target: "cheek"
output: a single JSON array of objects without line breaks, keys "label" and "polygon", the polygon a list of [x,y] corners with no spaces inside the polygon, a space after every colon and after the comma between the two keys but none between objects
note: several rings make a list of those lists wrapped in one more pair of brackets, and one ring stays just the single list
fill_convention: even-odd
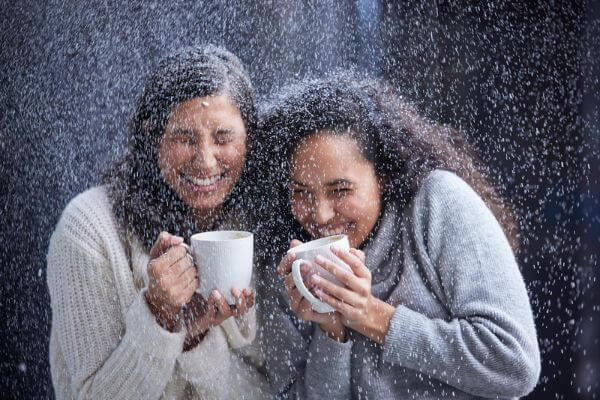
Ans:
[{"label": "cheek", "polygon": [[309,214],[309,210],[308,205],[304,201],[291,198],[290,201],[291,210],[292,214],[295,218],[297,221],[301,222],[305,220]]},{"label": "cheek", "polygon": [[232,168],[241,169],[245,163],[247,150],[245,140],[243,142],[237,143],[226,147],[223,151],[221,157],[225,164]]}]

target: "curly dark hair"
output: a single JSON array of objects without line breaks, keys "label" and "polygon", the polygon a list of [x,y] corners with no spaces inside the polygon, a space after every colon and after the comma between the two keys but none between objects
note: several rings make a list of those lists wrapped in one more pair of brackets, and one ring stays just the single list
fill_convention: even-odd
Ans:
[{"label": "curly dark hair", "polygon": [[148,250],[160,232],[164,230],[188,239],[191,234],[200,231],[192,217],[192,211],[164,181],[158,165],[158,147],[172,109],[180,103],[194,98],[215,95],[224,95],[230,98],[240,111],[248,135],[246,164],[243,173],[225,202],[222,215],[235,204],[250,198],[255,149],[254,137],[257,126],[257,115],[254,92],[249,76],[240,60],[227,50],[211,45],[206,45],[182,49],[164,58],[148,77],[129,129],[130,138],[128,151],[125,157],[104,174],[103,183],[107,185],[115,216],[125,233],[136,236]]},{"label": "curly dark hair", "polygon": [[287,187],[290,157],[301,139],[316,132],[326,130],[338,134],[347,134],[356,140],[364,157],[374,165],[377,174],[387,183],[382,194],[384,203],[392,200],[403,209],[415,195],[424,178],[434,169],[442,169],[454,172],[468,183],[483,199],[500,223],[513,249],[518,250],[517,229],[511,207],[504,202],[482,172],[470,147],[462,133],[449,127],[429,122],[386,81],[358,76],[352,72],[338,73],[325,78],[309,80],[291,85],[276,96],[271,104],[264,108],[260,131],[278,145],[270,147],[274,155],[269,158],[270,181],[276,182],[277,213],[271,213],[282,216],[271,224],[272,237],[281,237],[281,241],[288,241],[293,237],[307,238],[305,234],[292,216]]}]

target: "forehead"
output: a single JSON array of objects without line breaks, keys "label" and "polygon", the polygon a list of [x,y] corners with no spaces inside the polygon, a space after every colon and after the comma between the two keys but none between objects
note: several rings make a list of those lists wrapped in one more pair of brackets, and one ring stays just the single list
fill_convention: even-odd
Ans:
[{"label": "forehead", "polygon": [[362,154],[355,139],[348,134],[339,134],[326,131],[322,131],[303,138],[292,153],[290,174],[295,178],[299,178],[303,180],[316,180],[320,181],[346,177],[352,178],[363,173],[365,168],[372,168],[371,164]]},{"label": "forehead", "polygon": [[173,109],[169,117],[167,125],[182,127],[187,126],[192,126],[200,124],[205,125],[211,125],[217,123],[226,123],[241,121],[241,114],[238,108],[228,96],[222,95],[211,95],[213,96],[197,97],[177,104]]}]

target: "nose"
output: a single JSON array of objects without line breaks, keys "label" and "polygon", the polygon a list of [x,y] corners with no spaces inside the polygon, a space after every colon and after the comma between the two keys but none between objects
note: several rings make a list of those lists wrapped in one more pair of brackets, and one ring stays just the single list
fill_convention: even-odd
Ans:
[{"label": "nose", "polygon": [[327,223],[331,219],[335,216],[335,212],[329,200],[325,199],[316,199],[315,202],[313,212],[313,218],[315,222],[322,225]]},{"label": "nose", "polygon": [[210,144],[204,143],[200,143],[197,147],[194,156],[194,162],[203,170],[210,170],[214,168],[217,164],[217,155],[215,150]]}]

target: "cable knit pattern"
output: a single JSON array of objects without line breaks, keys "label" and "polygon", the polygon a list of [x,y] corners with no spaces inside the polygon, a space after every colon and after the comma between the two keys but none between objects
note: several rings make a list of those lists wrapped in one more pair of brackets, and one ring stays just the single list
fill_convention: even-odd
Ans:
[{"label": "cable knit pattern", "polygon": [[[252,342],[256,333],[255,310],[250,311],[240,322],[231,318],[209,332],[205,339],[194,349],[186,353],[182,352],[185,330],[175,333],[168,332],[157,324],[144,299],[144,291],[148,281],[146,270],[149,256],[134,238],[124,238],[118,228],[104,187],[96,187],[74,198],[66,208],[51,239],[48,255],[48,283],[53,314],[50,347],[50,358],[53,382],[57,398],[129,399],[230,398],[265,398],[265,380],[246,360],[243,353],[231,349],[243,348]],[[240,220],[239,216],[232,216],[231,221]]]},{"label": "cable knit pattern", "polygon": [[402,216],[390,203],[386,206],[377,231],[365,248],[367,267],[372,271],[372,294],[396,307],[384,344],[380,346],[354,331],[349,331],[347,343],[333,342],[312,323],[298,321],[291,315],[282,289],[284,284],[275,274],[276,259],[271,262],[260,286],[261,314],[261,340],[266,356],[268,374],[282,397],[318,399],[438,399],[513,398],[525,395],[534,388],[540,373],[540,358],[532,312],[524,283],[513,254],[499,224],[479,196],[462,180],[453,173],[439,170],[431,172]]}]

